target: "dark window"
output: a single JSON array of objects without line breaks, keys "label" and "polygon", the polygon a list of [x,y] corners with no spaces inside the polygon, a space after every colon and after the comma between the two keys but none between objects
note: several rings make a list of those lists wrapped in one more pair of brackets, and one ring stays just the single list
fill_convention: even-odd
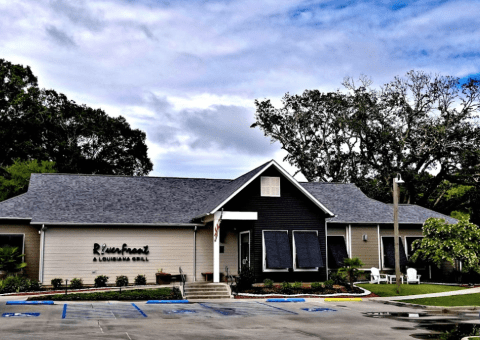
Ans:
[{"label": "dark window", "polygon": [[19,252],[23,252],[23,235],[21,234],[0,234],[0,247],[10,246],[11,247],[17,247]]},{"label": "dark window", "polygon": [[[383,249],[383,255],[384,259],[383,266],[385,268],[395,268],[395,258],[394,241],[394,237],[382,237]],[[402,266],[406,266],[408,263],[405,253],[403,242],[399,236],[399,242],[400,264]]]},{"label": "dark window", "polygon": [[296,268],[311,269],[320,267],[324,267],[319,244],[317,232],[313,231],[309,232],[298,231],[294,231],[293,236],[295,244],[296,260]]},{"label": "dark window", "polygon": [[290,247],[289,242],[288,233],[284,231],[263,231],[264,240],[266,261],[266,269],[283,269],[292,268],[292,259]]},{"label": "dark window", "polygon": [[[22,254],[24,250],[24,235],[22,234],[0,234],[0,247],[3,247],[2,248],[7,246],[14,247],[18,248],[18,254]],[[23,261],[23,257],[19,257],[18,260],[19,263]]]},{"label": "dark window", "polygon": [[339,268],[343,266],[343,260],[348,257],[348,255],[344,236],[328,236],[328,264],[329,268]]}]

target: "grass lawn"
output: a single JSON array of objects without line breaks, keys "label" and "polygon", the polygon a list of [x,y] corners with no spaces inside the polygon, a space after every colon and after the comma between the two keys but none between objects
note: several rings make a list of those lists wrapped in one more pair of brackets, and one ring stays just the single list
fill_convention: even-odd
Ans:
[{"label": "grass lawn", "polygon": [[465,289],[464,287],[452,286],[439,285],[427,284],[411,284],[409,285],[405,284],[401,285],[400,295],[396,293],[396,284],[357,284],[357,286],[364,288],[381,297],[398,296],[417,295],[422,294],[435,293],[458,290]]},{"label": "grass lawn", "polygon": [[93,292],[89,293],[76,293],[60,294],[40,296],[33,296],[28,298],[28,300],[42,300],[65,301],[89,301],[122,300],[182,300],[181,292],[177,289],[165,288],[160,288],[158,289],[124,290],[120,293],[119,291]]},{"label": "grass lawn", "polygon": [[475,294],[468,294],[462,295],[450,296],[431,298],[425,298],[415,299],[403,300],[403,302],[432,306],[442,306],[446,307],[457,306],[480,306],[480,293]]}]

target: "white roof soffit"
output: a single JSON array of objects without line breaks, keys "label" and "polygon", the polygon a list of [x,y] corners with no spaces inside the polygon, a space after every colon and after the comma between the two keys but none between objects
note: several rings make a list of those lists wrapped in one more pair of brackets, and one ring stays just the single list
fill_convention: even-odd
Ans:
[{"label": "white roof soffit", "polygon": [[208,214],[213,214],[216,212],[224,205],[234,197],[254,180],[260,176],[266,169],[273,165],[296,187],[316,205],[324,212],[332,217],[336,216],[322,204],[312,195],[305,189],[286,171],[274,160],[272,160],[260,171],[225,200],[218,205],[218,206]]}]

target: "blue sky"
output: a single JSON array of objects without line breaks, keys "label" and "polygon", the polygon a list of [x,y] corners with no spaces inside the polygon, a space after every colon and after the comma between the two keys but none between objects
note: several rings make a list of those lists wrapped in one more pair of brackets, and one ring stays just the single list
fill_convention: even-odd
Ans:
[{"label": "blue sky", "polygon": [[[307,89],[330,91],[342,89],[342,80],[348,76],[356,78],[363,74],[368,76],[379,86],[412,69],[464,78],[480,74],[480,1],[303,1],[289,0],[183,1],[117,1],[113,0],[81,1],[14,1],[0,0],[0,57],[15,63],[31,66],[42,87],[53,88],[79,103],[103,109],[112,116],[124,115],[133,127],[146,131],[150,157],[155,165],[151,175],[162,176],[233,178],[272,158],[280,162],[285,155],[277,143],[272,143],[257,129],[248,128],[254,121],[254,100],[268,98],[278,106],[284,93],[300,93]],[[295,169],[282,163],[292,174]]]}]

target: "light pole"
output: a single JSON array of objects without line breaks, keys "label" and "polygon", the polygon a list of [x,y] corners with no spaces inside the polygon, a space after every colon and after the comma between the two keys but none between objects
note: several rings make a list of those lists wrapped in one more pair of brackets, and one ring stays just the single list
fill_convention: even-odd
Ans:
[{"label": "light pole", "polygon": [[400,263],[399,242],[399,236],[398,213],[398,203],[399,197],[398,184],[405,183],[401,178],[400,174],[396,174],[398,175],[393,180],[393,185],[394,207],[394,239],[395,261],[395,270],[396,280],[397,294],[401,293],[400,292]]}]

